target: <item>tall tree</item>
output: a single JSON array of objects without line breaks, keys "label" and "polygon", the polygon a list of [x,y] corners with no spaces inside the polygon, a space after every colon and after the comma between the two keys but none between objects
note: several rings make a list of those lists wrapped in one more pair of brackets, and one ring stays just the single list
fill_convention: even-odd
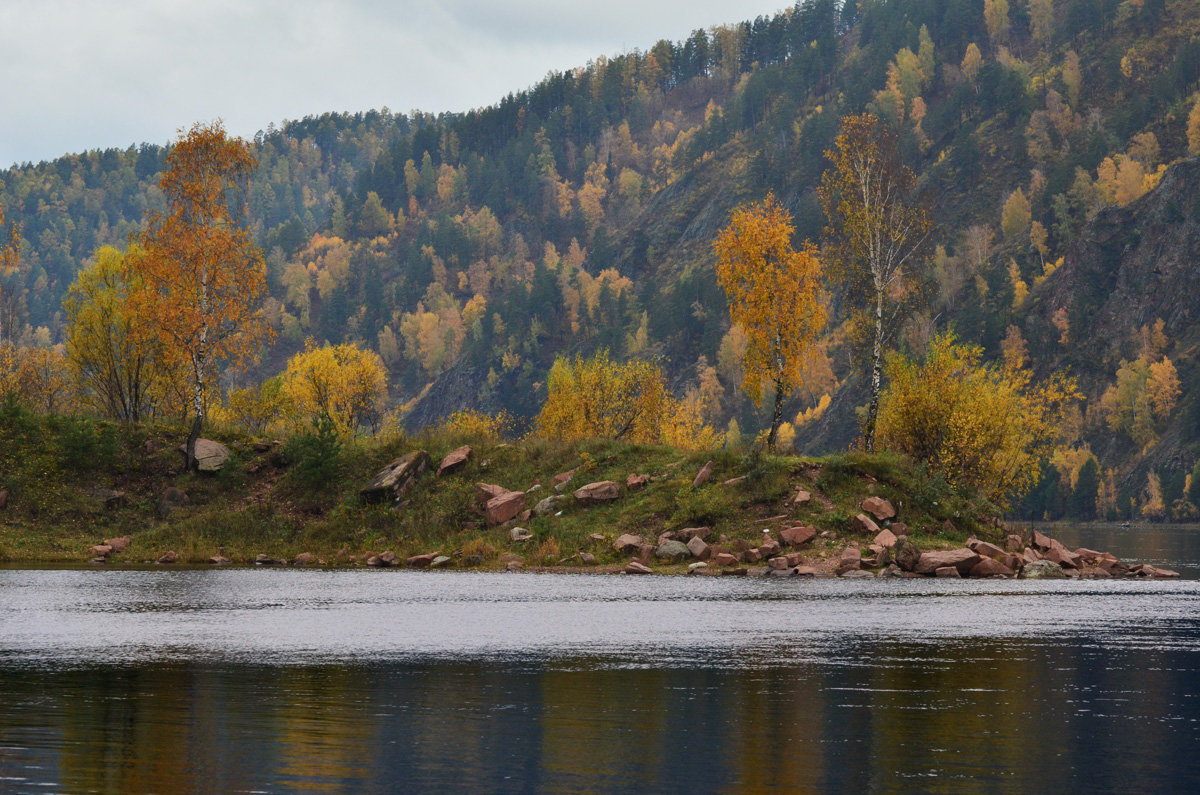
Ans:
[{"label": "tall tree", "polygon": [[159,183],[168,202],[166,213],[149,212],[139,241],[145,255],[130,260],[132,282],[141,287],[130,295],[130,308],[144,320],[146,328],[183,359],[189,372],[193,420],[186,447],[188,469],[195,468],[194,448],[205,421],[208,394],[223,363],[244,363],[271,332],[263,318],[259,304],[265,290],[265,265],[262,253],[243,224],[246,182],[258,163],[249,142],[228,137],[220,120],[211,124],[198,123],[181,136],[166,159],[166,169]]},{"label": "tall tree", "polygon": [[[4,208],[0,202],[0,276],[4,276],[16,267],[19,255],[20,241],[20,231],[18,225],[14,223],[6,230]],[[0,344],[4,343],[4,329],[13,323],[6,323],[4,318],[0,315]],[[0,314],[5,312],[5,303],[0,295]]]},{"label": "tall tree", "polygon": [[826,230],[830,260],[860,323],[865,320],[870,324],[870,396],[864,434],[866,450],[873,452],[880,394],[883,351],[924,282],[917,265],[932,228],[927,209],[911,199],[915,178],[912,170],[902,163],[895,134],[883,126],[873,114],[845,117],[833,148],[825,153],[832,165],[823,174],[818,194],[829,225]]},{"label": "tall tree", "polygon": [[732,322],[742,327],[747,341],[743,362],[743,388],[757,405],[761,402],[763,382],[770,382],[774,388],[774,405],[767,445],[774,448],[782,416],[782,400],[799,384],[806,359],[814,355],[813,344],[826,323],[826,312],[820,301],[820,265],[815,246],[807,241],[799,251],[791,245],[794,228],[791,215],[769,193],[765,201],[734,209],[729,225],[719,233],[713,245],[718,256],[716,268],[718,282],[726,292]]}]

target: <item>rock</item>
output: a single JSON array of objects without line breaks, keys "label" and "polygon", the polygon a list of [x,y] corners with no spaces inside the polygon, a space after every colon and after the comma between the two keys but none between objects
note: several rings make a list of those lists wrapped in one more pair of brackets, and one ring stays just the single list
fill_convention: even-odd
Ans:
[{"label": "rock", "polygon": [[533,538],[533,535],[525,528],[517,526],[510,529],[510,539],[515,542],[522,542],[527,541]]},{"label": "rock", "polygon": [[156,561],[156,563],[166,565],[175,563],[178,559],[178,554],[173,551],[168,551],[161,555]]},{"label": "rock", "polygon": [[889,529],[882,529],[876,536],[873,543],[882,548],[890,549],[894,547],[898,537]]},{"label": "rock", "polygon": [[892,522],[889,529],[897,538],[908,534],[908,528],[906,524],[901,522]]},{"label": "rock", "polygon": [[981,556],[966,547],[961,549],[933,551],[922,553],[914,571],[920,574],[934,574],[938,568],[954,567],[960,575],[969,574],[971,568],[981,560]]},{"label": "rock", "polygon": [[111,547],[113,553],[120,553],[128,549],[132,541],[131,536],[124,536],[105,540],[104,544]]},{"label": "rock", "polygon": [[1035,530],[1032,534],[1031,546],[1036,550],[1043,553],[1049,551],[1053,544],[1051,539],[1040,532]]},{"label": "rock", "polygon": [[811,492],[800,488],[790,502],[794,506],[801,506],[810,502],[812,498]]},{"label": "rock", "polygon": [[645,474],[636,474],[632,473],[627,476],[626,483],[626,488],[632,491],[641,489],[648,483],[650,482],[650,476]]},{"label": "rock", "polygon": [[443,567],[451,563],[452,559],[448,556],[442,555],[437,555],[430,563],[430,568],[438,568]]},{"label": "rock", "polygon": [[689,573],[694,573],[708,568],[708,563],[700,561],[702,562],[694,562],[688,565],[688,569]]},{"label": "rock", "polygon": [[526,495],[531,494],[542,489],[540,482],[535,482],[525,490]]},{"label": "rock", "polygon": [[1005,551],[1009,553],[1020,553],[1024,545],[1021,535],[1009,534],[1005,536],[1004,543]]},{"label": "rock", "polygon": [[1031,547],[1025,547],[1022,553],[1021,557],[1025,565],[1041,560],[1042,556]]},{"label": "rock", "polygon": [[714,462],[710,459],[698,472],[693,481],[693,488],[698,488],[704,485],[710,481],[713,474]]},{"label": "rock", "polygon": [[643,543],[637,548],[636,557],[642,561],[649,561],[658,546],[650,543]]},{"label": "rock", "polygon": [[836,573],[840,574],[851,569],[856,569],[861,568],[861,552],[857,547],[851,546],[844,549],[839,556],[836,568]]},{"label": "rock", "polygon": [[190,504],[190,499],[186,493],[179,489],[174,487],[168,487],[160,496],[158,503],[157,510],[159,517],[164,519],[168,517],[172,511],[176,508]]},{"label": "rock", "polygon": [[629,574],[651,574],[652,570],[647,566],[637,561],[631,561],[624,569],[624,573]]},{"label": "rock", "polygon": [[777,555],[782,551],[781,545],[776,541],[768,537],[764,541],[758,548],[760,553],[763,558],[770,557]]},{"label": "rock", "polygon": [[715,555],[712,561],[717,565],[723,567],[727,567],[736,565],[739,562],[737,557],[729,553],[722,552]]},{"label": "rock", "polygon": [[791,553],[783,556],[789,567],[794,567],[800,565],[803,561],[802,553]]},{"label": "rock", "polygon": [[90,548],[89,553],[95,558],[106,558],[113,552],[113,548],[110,545],[104,544],[95,545]]},{"label": "rock", "polygon": [[400,562],[399,558],[393,551],[389,550],[380,554],[378,557],[382,564],[388,566],[397,566]]},{"label": "rock", "polygon": [[672,540],[677,540],[677,534],[673,531],[665,531],[659,535],[658,540],[658,544],[662,545],[661,544],[667,541]]},{"label": "rock", "polygon": [[631,534],[623,534],[616,539],[613,545],[617,552],[624,554],[636,554],[639,548],[643,543],[643,537]]},{"label": "rock", "polygon": [[1018,579],[1066,579],[1066,575],[1060,565],[1048,560],[1036,560],[1031,562],[1027,562],[1018,575]]},{"label": "rock", "polygon": [[876,496],[872,496],[863,501],[860,506],[863,511],[870,514],[878,521],[882,521],[892,519],[897,515],[894,506],[888,501]]},{"label": "rock", "polygon": [[596,561],[595,555],[591,553],[587,552],[580,552],[580,559],[582,564],[589,565],[594,565]]},{"label": "rock", "polygon": [[962,576],[956,566],[944,566],[935,569],[932,573],[937,577],[945,577],[958,578]]},{"label": "rock", "polygon": [[551,482],[553,486],[558,486],[569,482],[574,477],[574,469],[558,474],[552,477]]},{"label": "rock", "polygon": [[615,481],[599,481],[587,484],[574,492],[575,499],[585,505],[615,500],[620,497],[620,487]]},{"label": "rock", "polygon": [[425,554],[417,555],[407,558],[405,562],[408,567],[413,568],[422,568],[429,567],[435,559],[439,557],[439,553],[427,553]]},{"label": "rock", "polygon": [[767,563],[769,569],[782,570],[791,568],[788,564],[786,558],[782,557],[775,557],[767,559]]},{"label": "rock", "polygon": [[688,527],[677,532],[679,539],[686,542],[694,538],[707,539],[712,529],[711,527]]},{"label": "rock", "polygon": [[[231,454],[229,448],[219,442],[203,438],[198,438],[195,443],[194,450],[196,461],[197,471],[214,473],[221,470],[227,462]],[[186,457],[186,444],[179,446],[178,450]]]},{"label": "rock", "polygon": [[723,481],[723,485],[728,486],[738,485],[748,480],[748,476],[741,476],[733,478]]},{"label": "rock", "polygon": [[708,544],[701,538],[697,536],[693,536],[685,545],[692,557],[700,561],[706,561],[711,555],[711,550]]},{"label": "rock", "polygon": [[854,578],[865,579],[869,578],[874,579],[876,575],[870,572],[859,569],[849,569],[839,574],[838,576],[843,578],[854,579]]},{"label": "rock", "polygon": [[999,576],[1010,577],[1017,572],[995,559],[984,555],[979,562],[972,566],[969,572],[970,577],[984,577]]},{"label": "rock", "polygon": [[1005,554],[995,560],[1013,571],[1019,571],[1024,564],[1024,561],[1017,555],[1010,553],[1003,553]]},{"label": "rock", "polygon": [[589,539],[594,542],[602,543],[602,542],[606,541],[606,537],[602,534],[598,533],[593,533],[589,535]]},{"label": "rock", "polygon": [[479,482],[475,484],[474,494],[476,506],[482,511],[490,500],[511,492],[509,490],[499,485]]},{"label": "rock", "polygon": [[507,492],[489,500],[485,506],[485,517],[489,524],[501,524],[518,516],[525,509],[525,496],[523,492]]},{"label": "rock", "polygon": [[291,562],[291,566],[306,566],[311,565],[317,562],[316,556],[308,552],[302,552],[295,557]]},{"label": "rock", "polygon": [[991,543],[972,538],[968,543],[969,548],[984,557],[990,558],[998,560],[1007,553],[999,547]]},{"label": "rock", "polygon": [[252,449],[258,453],[264,453],[269,451],[272,445],[270,443],[262,441],[256,441],[252,443]]},{"label": "rock", "polygon": [[437,471],[437,476],[442,476],[453,472],[463,467],[468,460],[472,452],[472,447],[469,445],[464,445],[447,454],[442,460]]},{"label": "rock", "polygon": [[1047,551],[1043,554],[1043,559],[1056,563],[1065,569],[1077,569],[1079,566],[1079,557],[1068,550],[1055,540]]},{"label": "rock", "polygon": [[899,536],[892,550],[892,555],[894,562],[898,565],[900,569],[906,572],[913,572],[916,568],[920,560],[922,553],[913,543],[908,540],[907,536]]},{"label": "rock", "polygon": [[681,562],[691,556],[691,552],[688,546],[677,540],[668,540],[657,547],[654,554],[657,559],[677,563]]},{"label": "rock", "polygon": [[378,472],[369,484],[360,491],[360,495],[369,502],[400,501],[411,489],[421,475],[431,467],[431,459],[425,450],[413,450],[393,461]]},{"label": "rock", "polygon": [[527,509],[521,513],[518,517],[519,521],[528,522],[532,517],[532,511]]},{"label": "rock", "polygon": [[816,531],[815,527],[809,526],[794,526],[780,530],[780,537],[783,544],[794,547],[802,546],[811,542],[816,537]]},{"label": "rock", "polygon": [[217,555],[209,558],[207,563],[217,566],[225,566],[230,565],[230,560],[223,556]]},{"label": "rock", "polygon": [[748,563],[756,563],[762,560],[762,555],[757,548],[754,548],[743,551],[741,554],[741,561]]},{"label": "rock", "polygon": [[523,567],[523,561],[517,560],[510,560],[505,565],[505,570],[509,572],[515,572],[520,571]]},{"label": "rock", "polygon": [[893,563],[888,565],[880,572],[878,576],[886,578],[902,578],[905,576],[905,572],[897,565]]},{"label": "rock", "polygon": [[864,514],[860,513],[851,520],[851,530],[858,532],[862,532],[873,536],[879,533],[880,529],[875,522]]},{"label": "rock", "polygon": [[1099,552],[1083,547],[1074,550],[1074,554],[1083,562],[1089,564],[1093,564],[1102,557],[1104,553]]},{"label": "rock", "polygon": [[1162,568],[1155,568],[1153,572],[1150,576],[1156,579],[1176,578],[1180,577],[1179,573],[1173,570]]},{"label": "rock", "polygon": [[280,559],[273,558],[265,554],[258,554],[254,561],[255,565],[283,565],[287,562]]}]

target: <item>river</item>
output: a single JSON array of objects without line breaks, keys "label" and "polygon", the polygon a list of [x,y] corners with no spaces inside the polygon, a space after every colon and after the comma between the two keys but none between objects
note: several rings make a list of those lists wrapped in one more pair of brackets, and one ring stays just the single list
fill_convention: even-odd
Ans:
[{"label": "river", "polygon": [[[1197,790],[1200,770],[1200,581],[781,580],[377,571],[261,570],[9,570],[0,570],[0,792],[135,792],[368,791],[605,792],[906,791]],[[1184,570],[1196,563],[1168,553],[1163,562]]]}]

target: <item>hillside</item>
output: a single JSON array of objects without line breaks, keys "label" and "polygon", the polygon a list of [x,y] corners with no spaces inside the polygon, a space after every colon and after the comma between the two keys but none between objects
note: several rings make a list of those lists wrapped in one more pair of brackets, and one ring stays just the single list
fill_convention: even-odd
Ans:
[{"label": "hillside", "polygon": [[[1022,341],[1038,374],[1065,366],[1078,376],[1086,398],[1040,491],[1021,510],[1031,515],[1062,515],[1088,458],[1098,460],[1104,501],[1092,509],[1115,516],[1141,511],[1153,475],[1169,510],[1200,454],[1200,371],[1196,364],[1193,198],[1199,130],[1189,129],[1200,73],[1200,7],[1182,0],[983,3],[952,0],[879,0],[840,7],[831,0],[807,0],[768,18],[720,26],[558,74],[479,111],[458,115],[332,114],[271,127],[256,137],[260,166],[248,189],[248,215],[267,254],[276,344],[245,383],[274,374],[305,340],[355,341],[377,350],[389,367],[393,400],[416,428],[466,405],[529,417],[543,401],[545,375],[555,355],[609,348],[615,357],[662,358],[677,393],[699,402],[708,421],[752,434],[765,420],[741,394],[738,343],[713,275],[711,241],[735,205],[773,191],[794,212],[799,236],[819,239],[824,223],[814,192],[841,116],[871,110],[895,128],[939,227],[929,269],[933,300],[898,333],[898,346],[918,353],[933,330],[951,327],[998,359],[1006,342]],[[21,268],[1,282],[0,338],[44,345],[62,339],[61,300],[83,261],[101,244],[122,244],[146,211],[162,204],[155,184],[166,152],[145,145],[23,165],[0,173],[0,202],[24,230]],[[844,448],[855,436],[855,407],[863,402],[854,351],[837,322],[824,345],[829,357],[788,405],[789,419],[831,396],[825,415],[796,422],[796,446],[811,453]],[[1178,374],[1181,392],[1166,411],[1137,410],[1151,367],[1166,359]],[[844,317],[836,290],[828,297],[836,322]]]}]

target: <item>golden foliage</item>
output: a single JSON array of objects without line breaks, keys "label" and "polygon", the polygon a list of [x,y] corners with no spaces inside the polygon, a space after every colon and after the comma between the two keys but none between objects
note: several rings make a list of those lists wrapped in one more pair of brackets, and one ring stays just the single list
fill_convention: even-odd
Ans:
[{"label": "golden foliage", "polygon": [[454,438],[460,438],[465,440],[494,442],[504,438],[511,430],[513,422],[512,417],[505,411],[492,415],[470,409],[463,409],[446,418],[438,428],[438,433]]},{"label": "golden foliage", "polygon": [[1011,242],[1023,240],[1029,231],[1031,224],[1031,206],[1022,189],[1018,188],[1009,195],[1002,210],[1001,227],[1005,239]]},{"label": "golden foliage", "polygon": [[283,376],[276,376],[266,380],[260,385],[231,390],[223,406],[215,407],[212,413],[213,418],[232,425],[252,434],[261,434],[270,429],[279,428],[283,418],[292,416],[294,412],[290,398],[283,388]]},{"label": "golden foliage", "polygon": [[311,340],[305,351],[292,357],[283,376],[283,390],[299,422],[307,424],[323,414],[330,418],[341,434],[355,434],[363,424],[377,431],[386,394],[386,377],[382,361],[376,353],[349,344],[316,346]]},{"label": "golden foliage", "polygon": [[1100,405],[1112,430],[1128,435],[1138,445],[1145,446],[1156,440],[1156,424],[1171,414],[1181,393],[1180,382],[1175,367],[1169,358],[1163,357],[1158,363],[1153,361],[1144,353],[1132,362],[1123,361],[1116,375],[1116,383],[1108,387],[1101,398]]},{"label": "golden foliage", "polygon": [[46,414],[57,413],[74,407],[69,383],[66,377],[67,369],[65,358],[61,348],[21,347],[5,342],[0,342],[0,400],[12,395],[19,404],[34,412]]},{"label": "golden foliage", "polygon": [[1028,370],[997,367],[980,363],[981,347],[956,344],[952,334],[935,338],[923,363],[910,361],[896,354],[889,357],[887,369],[890,383],[881,400],[879,419],[880,446],[905,454],[943,474],[950,482],[972,487],[1000,505],[1028,491],[1038,481],[1041,461],[1049,456],[1059,435],[1059,425],[1068,406],[1078,395],[1073,380],[1060,373],[1035,386]]}]

